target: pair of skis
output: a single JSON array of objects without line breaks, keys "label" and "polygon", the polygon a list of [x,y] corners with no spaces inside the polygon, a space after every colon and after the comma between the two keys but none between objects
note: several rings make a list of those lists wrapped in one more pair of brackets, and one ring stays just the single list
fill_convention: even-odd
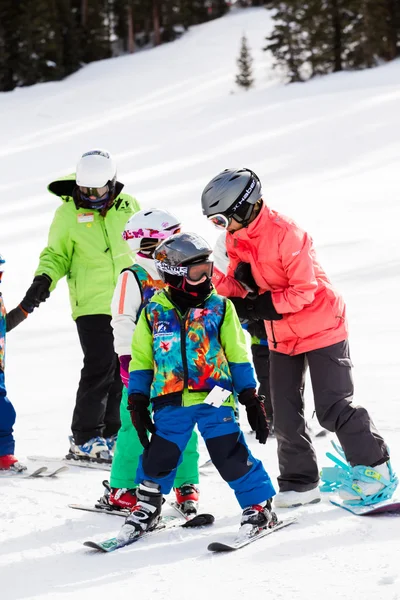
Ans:
[{"label": "pair of skis", "polygon": [[55,478],[60,474],[68,470],[68,466],[62,466],[49,472],[47,466],[42,466],[32,472],[27,471],[27,469],[23,468],[19,470],[12,471],[8,471],[0,472],[0,477],[12,477],[18,479],[22,479],[49,478]]},{"label": "pair of skis", "polygon": [[79,458],[72,454],[73,453],[69,453],[63,457],[52,457],[40,456],[36,455],[26,457],[30,460],[35,462],[54,463],[60,463],[66,466],[74,466],[78,467],[87,468],[110,471],[111,469],[111,462],[103,459],[92,459],[81,457]]},{"label": "pair of skis", "polygon": [[[144,537],[152,536],[161,531],[166,529],[181,528],[195,528],[207,526],[214,523],[214,516],[210,514],[187,515],[180,510],[176,503],[173,502],[169,505],[178,512],[180,516],[163,516],[157,526],[152,530],[132,539],[121,539],[114,537],[98,542],[90,540],[84,542],[84,546],[100,552],[108,553],[135,543]],[[256,529],[250,526],[245,526],[241,528],[240,537],[236,537],[232,543],[226,543],[222,541],[213,542],[208,545],[208,550],[214,552],[225,552],[234,551],[246,546],[251,543],[296,522],[296,518],[290,518],[278,522],[274,527],[263,529]],[[117,509],[110,507],[100,505],[90,506],[75,504],[68,505],[75,509],[113,515],[126,518],[130,511],[126,509]]]}]

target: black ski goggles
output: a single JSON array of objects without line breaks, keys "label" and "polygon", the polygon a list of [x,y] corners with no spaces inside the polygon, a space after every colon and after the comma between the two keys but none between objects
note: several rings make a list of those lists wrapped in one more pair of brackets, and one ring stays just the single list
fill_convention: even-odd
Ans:
[{"label": "black ski goggles", "polygon": [[213,262],[207,261],[191,264],[193,265],[179,266],[169,265],[162,261],[155,260],[157,269],[165,273],[172,275],[185,277],[188,281],[199,282],[204,276],[207,278],[211,278],[213,273]]},{"label": "black ski goggles", "polygon": [[196,282],[201,280],[204,276],[207,278],[211,278],[213,273],[213,262],[206,261],[208,262],[197,263],[187,266],[187,272],[186,279],[192,281]]}]

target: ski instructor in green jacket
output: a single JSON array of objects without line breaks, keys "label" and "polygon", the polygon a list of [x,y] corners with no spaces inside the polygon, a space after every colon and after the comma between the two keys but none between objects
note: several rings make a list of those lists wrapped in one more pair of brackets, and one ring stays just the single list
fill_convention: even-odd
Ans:
[{"label": "ski instructor in green jacket", "polygon": [[118,360],[114,350],[111,322],[111,301],[120,271],[132,264],[132,256],[127,242],[123,240],[122,233],[129,218],[140,209],[136,200],[129,195],[122,193],[123,184],[116,180],[116,164],[112,156],[105,150],[96,149],[84,153],[77,164],[76,173],[51,183],[48,187],[50,192],[61,198],[62,204],[57,210],[50,228],[47,248],[42,251],[34,279],[24,298],[25,304],[35,307],[47,299],[62,277],[67,277],[73,319],[75,319],[84,358],[72,421],[70,443],[70,458],[83,461],[111,462],[116,436],[120,426],[119,410],[122,390]]}]

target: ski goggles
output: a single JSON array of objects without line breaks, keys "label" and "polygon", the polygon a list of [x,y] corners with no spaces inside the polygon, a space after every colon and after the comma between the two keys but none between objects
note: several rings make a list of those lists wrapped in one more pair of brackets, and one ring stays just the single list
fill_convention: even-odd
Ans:
[{"label": "ski goggles", "polygon": [[81,199],[86,202],[95,204],[107,201],[109,198],[110,192],[109,187],[110,186],[106,185],[98,188],[96,187],[89,187],[79,186],[79,190]]},{"label": "ski goggles", "polygon": [[[223,214],[216,214],[208,217],[208,220],[212,222],[217,229],[227,229],[230,225],[233,220],[239,223],[245,222],[248,217],[248,211],[243,217],[237,213],[229,217]],[[251,212],[253,208],[253,204],[249,208]]]},{"label": "ski goggles", "polygon": [[201,280],[205,275],[208,279],[212,277],[213,269],[213,262],[208,261],[204,262],[195,263],[191,265],[183,266],[176,266],[167,264],[162,261],[156,260],[156,266],[158,270],[168,274],[178,276],[182,276],[191,281],[197,282]]},{"label": "ski goggles", "polygon": [[223,214],[217,214],[208,217],[208,220],[213,223],[216,228],[220,229],[227,229],[232,221],[232,217],[228,218]]}]

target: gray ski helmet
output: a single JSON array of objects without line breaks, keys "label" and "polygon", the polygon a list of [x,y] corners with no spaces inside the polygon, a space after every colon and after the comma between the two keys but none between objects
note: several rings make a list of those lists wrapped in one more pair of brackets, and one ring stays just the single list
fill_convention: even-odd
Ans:
[{"label": "gray ski helmet", "polygon": [[186,272],[185,266],[193,263],[207,261],[212,252],[210,245],[201,237],[194,233],[184,233],[176,233],[160,243],[157,247],[154,254],[155,264],[161,280],[180,288]]},{"label": "gray ski helmet", "polygon": [[261,183],[257,175],[252,170],[245,168],[240,169],[226,169],[213,178],[204,188],[201,199],[203,214],[208,217],[218,214],[222,214],[229,218],[235,215],[235,220],[245,223],[250,218],[253,208],[256,203],[262,196]]}]

